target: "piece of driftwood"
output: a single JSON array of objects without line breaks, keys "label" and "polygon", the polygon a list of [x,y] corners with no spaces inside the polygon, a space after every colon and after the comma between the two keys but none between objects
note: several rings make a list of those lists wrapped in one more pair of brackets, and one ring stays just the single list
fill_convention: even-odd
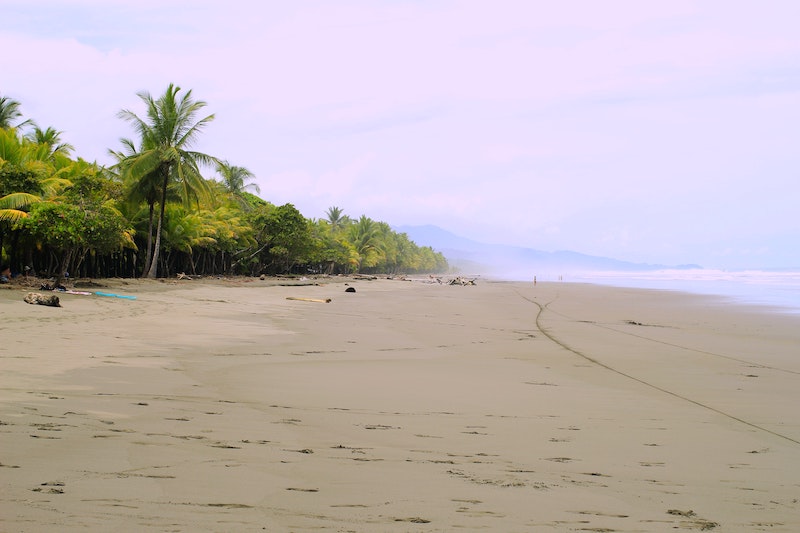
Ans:
[{"label": "piece of driftwood", "polygon": [[325,303],[329,303],[332,301],[330,298],[322,299],[305,298],[295,297],[288,297],[285,299],[290,300],[303,301],[312,302]]},{"label": "piece of driftwood", "polygon": [[56,307],[60,307],[59,297],[53,294],[45,295],[38,293],[30,292],[24,298],[25,303]]}]

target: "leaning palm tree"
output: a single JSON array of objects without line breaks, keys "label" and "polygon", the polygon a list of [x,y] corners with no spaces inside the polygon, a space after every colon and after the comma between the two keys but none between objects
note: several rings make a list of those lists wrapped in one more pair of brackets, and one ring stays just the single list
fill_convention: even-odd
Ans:
[{"label": "leaning palm tree", "polygon": [[144,120],[129,110],[121,110],[117,116],[131,123],[141,138],[140,151],[128,157],[121,166],[129,180],[156,180],[160,197],[158,219],[154,249],[150,263],[146,268],[147,277],[156,278],[163,222],[170,182],[178,183],[185,202],[210,194],[208,185],[199,172],[199,164],[212,165],[219,162],[213,157],[190,149],[202,129],[215,118],[213,114],[197,119],[198,113],[208,104],[192,99],[191,90],[179,97],[180,87],[170,84],[164,94],[156,100],[145,91],[137,94],[147,107],[147,115]]}]

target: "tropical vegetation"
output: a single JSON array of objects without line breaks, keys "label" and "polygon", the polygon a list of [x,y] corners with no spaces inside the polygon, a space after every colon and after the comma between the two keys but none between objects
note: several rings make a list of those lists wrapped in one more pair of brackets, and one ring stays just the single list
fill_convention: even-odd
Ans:
[{"label": "tropical vegetation", "polygon": [[341,273],[398,274],[447,271],[445,256],[428,247],[418,246],[403,233],[395,232],[388,224],[363,215],[351,219],[339,206],[330,207],[322,218],[306,218],[291,204],[275,205],[261,197],[252,172],[221,157],[193,150],[204,129],[214,120],[214,115],[205,113],[206,103],[171,83],[160,97],[140,91],[144,114],[122,109],[117,116],[131,125],[135,136],[119,140],[120,147],[108,150],[116,162],[108,167],[73,156],[74,148],[62,139],[63,133],[53,127],[40,128],[33,120],[23,120],[20,102],[0,95],[0,265],[10,266],[13,273],[28,273],[54,277],[57,284],[64,277],[166,277],[181,273],[200,275],[235,275]]}]

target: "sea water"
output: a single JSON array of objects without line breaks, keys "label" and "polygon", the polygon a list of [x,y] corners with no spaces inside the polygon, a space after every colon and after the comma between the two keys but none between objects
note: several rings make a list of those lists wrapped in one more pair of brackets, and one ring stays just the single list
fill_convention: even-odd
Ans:
[{"label": "sea water", "polygon": [[[704,269],[670,270],[627,272],[591,272],[575,273],[556,278],[565,281],[592,283],[623,287],[669,290],[725,297],[735,302],[773,307],[779,311],[800,314],[800,271],[762,271],[758,270],[728,271]],[[549,276],[544,281],[552,281]]]}]

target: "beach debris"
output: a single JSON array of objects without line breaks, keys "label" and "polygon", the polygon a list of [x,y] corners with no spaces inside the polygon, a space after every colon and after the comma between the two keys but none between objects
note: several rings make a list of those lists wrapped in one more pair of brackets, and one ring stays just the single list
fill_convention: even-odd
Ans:
[{"label": "beach debris", "polygon": [[[49,482],[41,483],[39,487],[34,488],[29,490],[35,492],[44,492],[50,494],[64,494],[64,489],[65,483],[60,481],[51,481]],[[46,490],[42,487],[51,487]]]},{"label": "beach debris", "polygon": [[676,509],[668,509],[667,514],[678,516],[688,517],[692,517],[696,515],[696,513],[692,510],[685,511]]},{"label": "beach debris", "polygon": [[467,279],[460,276],[450,280],[448,283],[450,285],[459,285],[463,286],[472,285],[476,285],[476,278],[471,279]]},{"label": "beach debris", "polygon": [[90,280],[83,280],[75,281],[73,285],[76,288],[95,288],[99,287],[101,288],[106,286],[102,284],[89,279]]},{"label": "beach debris", "polygon": [[92,293],[87,291],[86,291],[85,291],[65,290],[67,291],[60,291],[67,294],[80,295],[92,295]]},{"label": "beach debris", "polygon": [[55,307],[61,307],[58,296],[53,294],[47,295],[43,295],[39,293],[34,293],[32,292],[27,294],[24,298],[25,303],[40,305]]},{"label": "beach debris", "polygon": [[123,295],[114,293],[102,292],[96,291],[94,294],[99,296],[119,298],[122,299],[136,300],[136,296],[128,295]]},{"label": "beach debris", "polygon": [[406,522],[422,524],[426,524],[431,522],[430,520],[419,517],[412,517],[410,518],[397,518],[396,517],[395,522]]},{"label": "beach debris", "polygon": [[345,292],[351,293],[355,293],[356,291],[357,290],[353,287],[347,287],[345,290]]},{"label": "beach debris", "polygon": [[689,528],[694,529],[698,529],[702,531],[708,531],[720,526],[720,524],[697,516],[697,514],[692,510],[685,511],[676,509],[669,509],[666,514],[683,517],[689,519],[685,524]]},{"label": "beach debris", "polygon": [[41,284],[40,286],[40,290],[51,291],[60,291],[62,292],[68,290],[62,285],[56,285],[52,286],[48,284]]},{"label": "beach debris", "polygon": [[305,449],[284,449],[284,451],[305,454],[314,454],[314,450],[307,448]]},{"label": "beach debris", "polygon": [[289,300],[302,301],[312,302],[323,303],[329,303],[333,300],[331,298],[321,299],[308,298],[294,297],[288,297],[285,299]]},{"label": "beach debris", "polygon": [[191,277],[182,272],[180,273],[178,273],[176,277],[177,277],[178,280],[190,280],[191,282],[192,278]]}]

